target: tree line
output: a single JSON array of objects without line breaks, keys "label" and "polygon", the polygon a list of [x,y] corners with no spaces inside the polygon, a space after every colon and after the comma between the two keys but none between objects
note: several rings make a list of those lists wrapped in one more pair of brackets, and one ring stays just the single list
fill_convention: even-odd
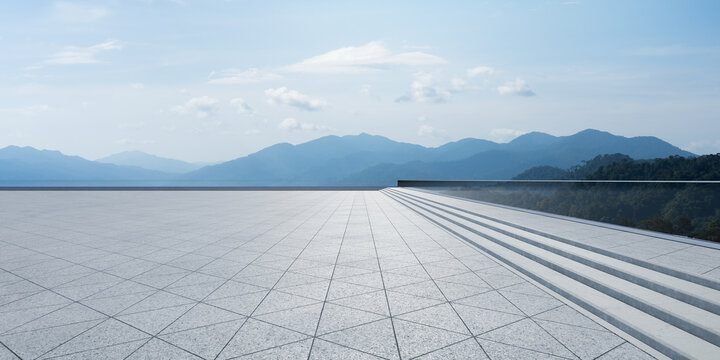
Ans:
[{"label": "tree line", "polygon": [[[720,241],[720,184],[655,183],[651,184],[609,183],[535,184],[529,183],[512,183],[478,189],[452,189],[453,194],[491,202],[563,215],[714,241]],[[635,160],[623,154],[602,155],[566,170],[547,166],[531,168],[515,177],[515,180],[615,180],[720,181],[720,154],[688,158],[677,156],[651,160]]]}]

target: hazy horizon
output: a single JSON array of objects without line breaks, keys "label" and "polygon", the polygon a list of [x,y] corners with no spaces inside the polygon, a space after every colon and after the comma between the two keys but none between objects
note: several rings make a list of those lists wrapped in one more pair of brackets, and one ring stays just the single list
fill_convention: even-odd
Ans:
[{"label": "hazy horizon", "polygon": [[505,142],[532,130],[563,137],[590,127],[628,137],[652,135],[698,155],[720,152],[720,27],[716,20],[720,7],[717,1],[671,2],[643,1],[557,1],[417,3],[413,2],[365,2],[357,4],[318,1],[258,3],[242,1],[6,1],[0,7],[0,147],[14,145],[56,150],[92,160],[131,149],[190,162],[231,160],[280,142],[301,143],[326,135],[377,134],[398,141],[433,146],[469,137]]}]

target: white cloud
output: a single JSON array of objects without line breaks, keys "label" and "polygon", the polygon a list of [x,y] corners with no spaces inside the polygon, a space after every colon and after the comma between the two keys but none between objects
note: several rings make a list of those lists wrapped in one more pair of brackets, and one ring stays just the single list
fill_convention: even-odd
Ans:
[{"label": "white cloud", "polygon": [[41,104],[37,105],[33,105],[20,107],[0,108],[0,114],[4,113],[7,114],[13,114],[27,116],[34,116],[46,111],[51,110],[49,106],[45,104]]},{"label": "white cloud", "polygon": [[139,83],[133,83],[129,86],[134,89],[142,89],[146,86],[142,83],[138,82]]},{"label": "white cloud", "polygon": [[508,142],[512,140],[517,137],[527,133],[527,131],[523,131],[519,130],[503,128],[497,128],[499,129],[494,129],[490,131],[489,135],[491,140],[502,143]]},{"label": "white cloud", "polygon": [[283,79],[280,75],[275,73],[255,68],[253,68],[242,71],[238,69],[230,69],[224,70],[218,73],[211,73],[209,83],[214,84],[240,84],[255,83],[274,80]]},{"label": "white cloud", "polygon": [[287,118],[278,124],[278,128],[282,130],[289,131],[297,130],[308,131],[315,131],[328,130],[328,128],[324,126],[310,123],[301,122],[293,118]]},{"label": "white cloud", "polygon": [[451,85],[449,89],[450,93],[456,93],[465,91],[478,90],[482,87],[471,84],[471,80],[476,77],[482,76],[486,76],[495,73],[495,69],[491,67],[485,66],[478,66],[466,70],[465,76],[456,76],[451,79]]},{"label": "white cloud", "polygon": [[443,58],[422,52],[407,52],[394,54],[379,41],[375,41],[361,46],[351,46],[338,49],[313,57],[304,60],[299,63],[285,67],[283,70],[294,72],[313,73],[358,73],[376,71],[392,66],[417,66],[441,64],[446,62]]},{"label": "white cloud", "polygon": [[432,103],[443,103],[450,99],[450,92],[435,85],[436,82],[431,74],[422,73],[415,74],[415,79],[411,84],[411,89],[409,94],[400,97],[396,99],[396,102],[409,102]]},{"label": "white cloud", "polygon": [[449,90],[452,93],[456,93],[465,91],[476,90],[480,89],[481,87],[475,85],[471,85],[467,79],[460,77],[453,77],[451,80],[451,86]]},{"label": "white cloud", "polygon": [[324,131],[329,130],[329,128],[325,126],[316,124],[308,123],[301,123],[301,127],[300,125],[301,130],[306,131]]},{"label": "white cloud", "polygon": [[268,98],[269,103],[274,104],[282,104],[295,107],[307,111],[317,111],[328,105],[324,100],[316,98],[312,98],[295,90],[291,90],[286,87],[281,87],[274,89],[268,89],[264,91]]},{"label": "white cloud", "polygon": [[433,138],[442,139],[446,141],[448,140],[447,133],[446,131],[427,124],[423,124],[418,127],[417,135],[421,137]]},{"label": "white cloud", "polygon": [[262,131],[258,129],[249,129],[244,132],[244,134],[249,135],[256,135],[261,133]]},{"label": "white cloud", "polygon": [[78,23],[88,23],[97,21],[105,17],[110,13],[107,9],[98,7],[89,6],[67,2],[56,2],[54,8],[54,17],[63,22]]},{"label": "white cloud", "polygon": [[102,62],[95,57],[100,53],[111,50],[118,50],[123,48],[122,44],[116,40],[111,40],[106,42],[88,47],[79,47],[71,46],[67,47],[63,50],[52,55],[45,62],[49,64],[59,64],[63,65],[78,64],[94,64]]},{"label": "white cloud", "polygon": [[183,105],[176,106],[172,108],[172,111],[180,115],[194,115],[199,118],[205,118],[216,113],[219,107],[219,100],[206,96],[202,96],[200,97],[196,97],[189,100]]},{"label": "white cloud", "polygon": [[235,108],[238,113],[242,114],[253,115],[255,112],[253,108],[242,98],[238,97],[230,100],[230,104]]},{"label": "white cloud", "polygon": [[430,136],[428,135],[434,136],[438,134],[438,130],[433,127],[429,125],[420,125],[418,131],[418,135],[421,136]]},{"label": "white cloud", "polygon": [[300,124],[296,119],[292,118],[287,118],[282,121],[282,122],[278,124],[278,128],[282,130],[291,130],[299,128]]},{"label": "white cloud", "polygon": [[516,80],[508,82],[501,86],[500,85],[497,89],[500,95],[505,95],[533,96],[537,95],[530,88],[524,80],[520,78],[516,78]]},{"label": "white cloud", "polygon": [[483,75],[490,75],[494,73],[495,69],[491,67],[485,66],[480,66],[473,68],[469,69],[466,71],[468,79],[469,78],[476,77],[476,76]]}]

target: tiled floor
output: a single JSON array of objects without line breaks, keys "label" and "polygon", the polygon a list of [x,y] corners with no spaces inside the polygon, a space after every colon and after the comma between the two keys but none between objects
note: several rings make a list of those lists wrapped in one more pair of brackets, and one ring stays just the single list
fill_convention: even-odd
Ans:
[{"label": "tiled floor", "polygon": [[56,358],[61,359],[227,359],[231,358],[394,359],[526,359],[530,358],[643,359],[651,357],[636,347],[379,192],[330,191],[144,192],[34,192],[0,192],[0,359]]}]

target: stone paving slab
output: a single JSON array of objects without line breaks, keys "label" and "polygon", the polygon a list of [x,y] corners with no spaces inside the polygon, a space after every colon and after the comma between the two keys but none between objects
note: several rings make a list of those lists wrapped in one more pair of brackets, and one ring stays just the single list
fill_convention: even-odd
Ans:
[{"label": "stone paving slab", "polygon": [[0,192],[0,359],[243,359],[248,358],[367,359],[514,359],[541,358],[588,359],[653,358],[627,341],[406,208],[380,192],[372,191],[110,191]]}]

